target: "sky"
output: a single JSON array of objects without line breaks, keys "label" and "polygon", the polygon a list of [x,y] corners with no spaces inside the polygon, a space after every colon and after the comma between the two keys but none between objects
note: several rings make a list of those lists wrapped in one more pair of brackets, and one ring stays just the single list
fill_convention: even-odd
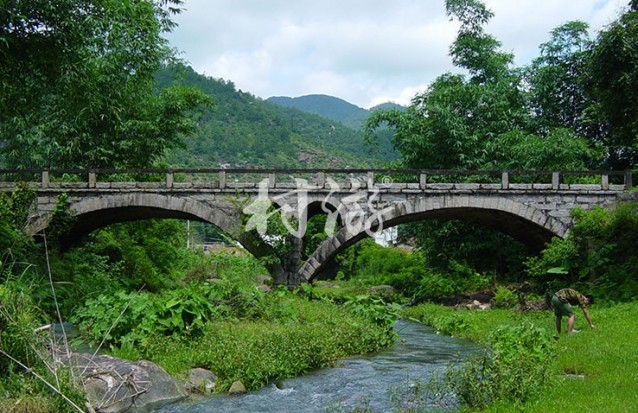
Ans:
[{"label": "sky", "polygon": [[[443,0],[185,0],[185,10],[174,19],[179,26],[166,36],[172,46],[181,52],[180,56],[197,72],[210,77],[232,81],[238,89],[264,99],[273,96],[296,97],[311,94],[324,94],[338,97],[363,108],[369,108],[386,101],[407,105],[415,94],[422,91],[438,76],[448,71],[456,71],[448,54],[449,46],[455,38],[458,25],[445,15]],[[539,45],[548,40],[552,29],[568,21],[581,20],[589,23],[593,35],[617,18],[629,0],[485,0],[486,4],[495,14],[485,30],[502,42],[502,50],[514,53],[516,66],[527,64],[538,55]]]}]

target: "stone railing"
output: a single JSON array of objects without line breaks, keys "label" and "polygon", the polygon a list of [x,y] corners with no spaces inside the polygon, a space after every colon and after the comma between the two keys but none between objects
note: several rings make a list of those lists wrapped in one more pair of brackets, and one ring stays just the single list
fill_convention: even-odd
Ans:
[{"label": "stone railing", "polygon": [[318,189],[329,188],[332,183],[337,183],[342,190],[355,186],[359,189],[372,188],[386,190],[452,190],[456,189],[527,190],[547,190],[622,191],[632,188],[632,170],[620,171],[509,171],[483,170],[371,169],[240,169],[188,168],[170,169],[105,169],[83,170],[0,170],[0,190],[6,191],[15,187],[17,182],[26,182],[35,189],[43,190],[84,189],[206,189],[231,190],[256,188],[267,179],[269,189],[291,189],[299,187],[299,179],[303,180],[308,189]]}]

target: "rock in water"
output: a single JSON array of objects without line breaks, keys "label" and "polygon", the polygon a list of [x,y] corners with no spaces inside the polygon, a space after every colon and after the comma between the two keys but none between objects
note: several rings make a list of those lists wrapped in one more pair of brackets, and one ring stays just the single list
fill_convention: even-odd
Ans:
[{"label": "rock in water", "polygon": [[216,376],[211,371],[201,368],[194,368],[189,371],[188,375],[188,379],[185,385],[185,389],[190,393],[211,393],[214,389],[216,380]]},{"label": "rock in water", "polygon": [[184,399],[187,395],[186,391],[169,375],[159,366],[151,362],[144,360],[133,362],[104,355],[93,356],[91,354],[73,353],[68,357],[64,357],[61,361],[72,369],[74,376],[82,379],[88,400],[98,412],[109,413],[132,412],[136,413],[149,412],[162,406]]},{"label": "rock in water", "polygon": [[229,395],[238,395],[245,394],[247,391],[245,387],[241,381],[235,381],[231,386],[228,392]]}]

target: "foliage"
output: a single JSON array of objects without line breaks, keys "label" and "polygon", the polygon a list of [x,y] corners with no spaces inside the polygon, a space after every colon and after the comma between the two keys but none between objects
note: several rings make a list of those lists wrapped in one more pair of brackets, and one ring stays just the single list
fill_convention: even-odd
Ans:
[{"label": "foliage", "polygon": [[[106,343],[113,346],[129,346],[146,342],[153,334],[195,336],[201,333],[205,323],[210,320],[257,319],[268,317],[272,309],[267,304],[261,291],[256,288],[255,281],[256,274],[262,274],[266,271],[254,258],[241,255],[237,256],[222,252],[212,257],[194,255],[189,260],[187,251],[178,255],[185,259],[185,267],[176,273],[181,275],[153,292],[141,290],[145,287],[140,285],[137,292],[127,285],[121,273],[100,275],[113,278],[108,289],[94,287],[92,291],[85,289],[68,295],[81,302],[73,311],[73,320],[93,344],[100,342],[108,332]],[[77,284],[81,276],[91,278],[91,274],[84,273],[75,277]],[[153,233],[147,233],[149,239]]]},{"label": "foliage", "polygon": [[228,80],[216,79],[198,74],[190,67],[179,66],[162,69],[155,75],[160,88],[178,84],[197,88],[215,101],[215,107],[205,109],[199,122],[197,132],[184,140],[185,148],[178,148],[168,153],[168,161],[172,164],[193,167],[217,167],[228,164],[234,167],[300,167],[304,166],[319,167],[371,166],[387,160],[388,152],[368,151],[361,132],[317,115],[263,101],[251,94],[237,89],[234,83]]},{"label": "foliage", "polygon": [[459,220],[430,220],[400,227],[398,235],[402,238],[413,239],[420,253],[424,255],[429,266],[443,273],[454,273],[461,272],[489,274],[502,278],[508,277],[514,279],[518,278],[523,269],[521,262],[528,252],[525,246],[511,237],[495,229]]},{"label": "foliage", "polygon": [[[638,274],[636,270],[638,261],[634,247],[638,242],[638,215],[636,203],[619,203],[614,211],[598,207],[589,211],[575,210],[573,216],[575,223],[565,240],[554,239],[542,253],[540,257],[530,258],[527,263],[529,274],[547,283],[548,287],[554,287],[553,280],[566,284],[587,283],[586,289],[601,298],[623,301],[631,300],[638,296]],[[556,277],[562,273],[566,274],[562,277]]]},{"label": "foliage", "polygon": [[217,309],[208,299],[209,289],[204,286],[191,285],[187,287],[172,289],[160,295],[143,292],[138,294],[121,291],[113,294],[104,294],[87,300],[82,308],[75,313],[72,320],[88,337],[92,344],[98,344],[104,339],[107,344],[126,346],[134,346],[145,343],[152,337],[158,335],[170,335],[176,333],[187,335],[196,335],[201,333],[206,321],[215,317],[223,309]]},{"label": "foliage", "polygon": [[593,148],[586,138],[576,136],[573,131],[563,128],[555,127],[543,136],[528,133],[518,130],[502,134],[489,142],[486,149],[490,155],[490,162],[485,163],[487,167],[509,170],[585,170],[587,165],[593,163],[595,159],[601,159],[600,150]]},{"label": "foliage", "polygon": [[51,218],[46,230],[47,242],[49,242],[53,245],[61,246],[62,243],[68,240],[69,231],[76,220],[75,213],[70,210],[70,202],[68,194],[64,193],[58,196],[54,210],[52,211]]},{"label": "foliage", "polygon": [[[552,40],[545,47],[545,56],[527,72],[512,67],[513,56],[500,50],[500,41],[483,31],[493,14],[480,0],[464,1],[448,0],[445,5],[448,15],[461,24],[449,52],[453,63],[469,75],[445,73],[430,84],[427,91],[416,96],[407,111],[378,111],[369,118],[366,127],[367,139],[373,139],[372,132],[385,122],[395,130],[393,142],[400,154],[403,166],[413,168],[452,169],[583,169],[600,159],[601,153],[590,148],[590,143],[562,124],[553,123],[540,119],[539,101],[547,101],[544,90],[552,90],[548,83],[551,76],[539,72],[562,65],[562,59],[554,59],[558,50],[565,54],[564,59],[570,63],[577,58],[570,53],[583,41],[580,26],[557,29]],[[406,226],[409,238],[414,238],[430,264],[445,271],[449,270],[449,262],[456,261],[469,265],[479,272],[517,278],[522,270],[521,263],[528,252],[522,244],[494,229],[457,221],[433,221]],[[552,119],[563,116],[548,109],[542,115]],[[561,80],[567,82],[569,75],[564,75]]]},{"label": "foliage", "polygon": [[588,131],[583,114],[587,106],[591,104],[591,100],[586,96],[585,89],[587,78],[587,68],[592,42],[589,35],[587,23],[579,21],[570,21],[559,26],[550,32],[550,40],[540,45],[540,54],[525,71],[525,77],[530,86],[529,103],[536,134],[545,135],[553,128],[565,128],[580,136],[586,136]]},{"label": "foliage", "polygon": [[418,303],[428,301],[436,301],[449,299],[455,297],[461,290],[457,284],[442,274],[432,271],[420,280],[418,288],[415,293],[413,298],[413,302]]},{"label": "foliage", "polygon": [[633,0],[626,11],[615,21],[600,32],[593,47],[588,65],[589,81],[587,85],[587,91],[594,103],[586,109],[596,139],[603,143],[608,150],[608,163],[611,168],[623,169],[634,166],[638,158],[638,99],[633,91],[638,87],[638,7]]},{"label": "foliage", "polygon": [[46,334],[47,330],[43,333],[35,332],[47,318],[35,304],[33,297],[34,286],[29,279],[31,275],[23,274],[19,276],[12,276],[0,283],[0,354],[0,392],[3,396],[0,405],[0,411],[15,411],[17,406],[32,406],[32,412],[73,412],[77,411],[58,395],[52,395],[52,390],[34,375],[38,375],[71,400],[77,405],[83,404],[83,396],[75,386],[66,369],[55,366],[50,357],[50,338]]},{"label": "foliage", "polygon": [[394,341],[395,335],[392,329],[398,317],[401,306],[396,303],[389,304],[379,297],[372,297],[368,295],[360,295],[353,298],[352,297],[345,301],[343,305],[355,314],[369,320],[382,327],[388,331],[389,335],[388,345]]},{"label": "foliage", "polygon": [[[589,309],[598,327],[594,330],[584,330],[581,334],[560,338],[552,347],[552,357],[544,363],[549,365],[550,385],[523,403],[509,400],[507,392],[501,394],[503,399],[483,408],[465,408],[466,411],[497,412],[510,412],[589,411],[625,411],[627,407],[636,405],[638,398],[633,385],[636,379],[635,365],[638,361],[638,355],[633,349],[638,338],[638,305],[634,302],[621,304],[596,306]],[[516,349],[518,337],[511,332],[533,325],[526,343],[536,342],[540,347],[532,351],[529,345],[522,346],[527,359],[533,359],[534,354],[542,354],[543,344],[550,340],[555,329],[553,316],[548,312],[522,312],[507,310],[473,311],[461,310],[430,304],[425,304],[404,309],[404,316],[417,319],[436,328],[436,320],[444,320],[454,316],[472,324],[473,328],[451,332],[456,336],[468,338],[489,348],[493,338],[505,335],[507,348]],[[519,383],[515,383],[514,392],[528,387],[533,383],[523,375]],[[538,330],[546,330],[542,338],[535,335]],[[502,334],[492,333],[502,329],[507,326]],[[583,322],[577,313],[576,323]],[[535,366],[532,372],[536,373],[540,366]],[[514,357],[515,351],[506,352]],[[514,364],[512,374],[517,372]]]},{"label": "foliage", "polygon": [[512,308],[518,303],[518,299],[516,295],[511,290],[507,288],[502,286],[498,286],[495,292],[495,294],[490,303],[496,308]]},{"label": "foliage", "polygon": [[54,2],[35,0],[30,2],[10,1],[0,11],[0,93],[3,97],[0,106],[1,140],[5,166],[23,168],[144,167],[157,160],[166,149],[178,145],[182,137],[191,133],[195,126],[190,117],[200,104],[209,104],[209,99],[193,88],[174,87],[159,91],[154,90],[154,74],[162,64],[172,59],[172,52],[162,35],[175,27],[170,16],[180,11],[181,0],[111,2],[67,0]]},{"label": "foliage", "polygon": [[22,184],[18,184],[12,193],[0,192],[0,281],[5,276],[11,273],[13,265],[26,265],[27,254],[31,249],[33,245],[33,240],[25,231],[25,225],[28,215],[29,208],[35,197],[35,193],[26,185]]},{"label": "foliage", "polygon": [[555,352],[552,340],[544,329],[529,325],[521,325],[516,327],[504,326],[498,328],[490,335],[490,347],[487,353],[448,371],[447,379],[455,393],[465,405],[473,409],[485,407],[497,401],[504,400],[514,404],[523,404],[543,391],[551,380],[551,362]]},{"label": "foliage", "polygon": [[241,380],[250,391],[257,389],[277,379],[295,376],[316,368],[333,365],[337,360],[355,354],[363,354],[379,350],[388,344],[387,331],[369,320],[344,309],[322,301],[308,301],[288,295],[286,301],[298,315],[296,319],[283,322],[275,320],[264,320],[240,323],[227,321],[209,323],[203,336],[189,342],[185,342],[175,337],[152,340],[144,350],[144,356],[160,364],[170,373],[175,374],[193,367],[205,367],[215,372],[218,378],[216,391],[224,392],[235,380]]},{"label": "foliage", "polygon": [[[412,304],[428,301],[445,301],[455,297],[462,292],[480,290],[487,288],[492,280],[477,273],[468,266],[452,261],[447,269],[443,270],[432,266],[418,251],[408,251],[394,247],[383,247],[370,240],[351,247],[339,255],[340,274],[345,274],[337,281],[341,287],[338,292],[329,293],[329,296],[367,293],[370,286],[379,285],[389,285],[395,288],[399,294],[410,299]],[[399,297],[390,297],[396,300],[401,301]]]},{"label": "foliage", "polygon": [[49,288],[48,283],[43,283],[36,265],[29,262],[36,251],[33,240],[25,230],[29,208],[35,194],[27,186],[19,185],[12,194],[0,193],[0,252],[2,259],[0,266],[0,393],[2,397],[0,404],[0,410],[14,411],[18,405],[28,406],[35,412],[55,412],[74,411],[61,397],[51,397],[51,390],[40,380],[36,378],[36,374],[53,385],[57,390],[72,398],[77,403],[81,403],[82,397],[73,387],[71,380],[64,369],[56,368],[50,359],[49,350],[50,340],[46,333],[38,333],[37,329],[50,320],[39,305],[38,296],[44,288]]}]

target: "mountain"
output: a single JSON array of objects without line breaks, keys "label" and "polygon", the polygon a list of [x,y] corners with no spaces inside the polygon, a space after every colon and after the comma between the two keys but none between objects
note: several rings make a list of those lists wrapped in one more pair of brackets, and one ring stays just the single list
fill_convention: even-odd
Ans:
[{"label": "mountain", "polygon": [[158,88],[177,82],[187,86],[196,87],[212,97],[215,107],[205,110],[198,122],[198,132],[185,140],[185,147],[168,154],[167,162],[174,166],[215,168],[220,166],[243,167],[275,167],[279,168],[322,167],[344,168],[349,167],[379,167],[396,158],[388,141],[384,144],[371,147],[365,143],[361,130],[353,129],[331,119],[290,107],[286,107],[266,101],[237,89],[231,81],[216,79],[196,73],[192,68],[184,66],[177,70],[164,68],[155,76]]},{"label": "mountain", "polygon": [[294,98],[281,96],[267,98],[267,101],[286,107],[293,107],[305,112],[316,114],[341,123],[344,125],[357,130],[361,129],[367,118],[376,110],[385,110],[394,109],[405,110],[406,108],[400,105],[390,102],[375,106],[369,110],[361,108],[342,99],[331,96],[318,94],[314,94]]},{"label": "mountain", "polygon": [[268,98],[267,101],[286,107],[291,107],[296,108],[304,112],[313,113],[332,120],[339,122],[353,129],[360,129],[370,113],[366,110],[339,98],[325,95],[314,94],[294,98],[281,96]]}]

